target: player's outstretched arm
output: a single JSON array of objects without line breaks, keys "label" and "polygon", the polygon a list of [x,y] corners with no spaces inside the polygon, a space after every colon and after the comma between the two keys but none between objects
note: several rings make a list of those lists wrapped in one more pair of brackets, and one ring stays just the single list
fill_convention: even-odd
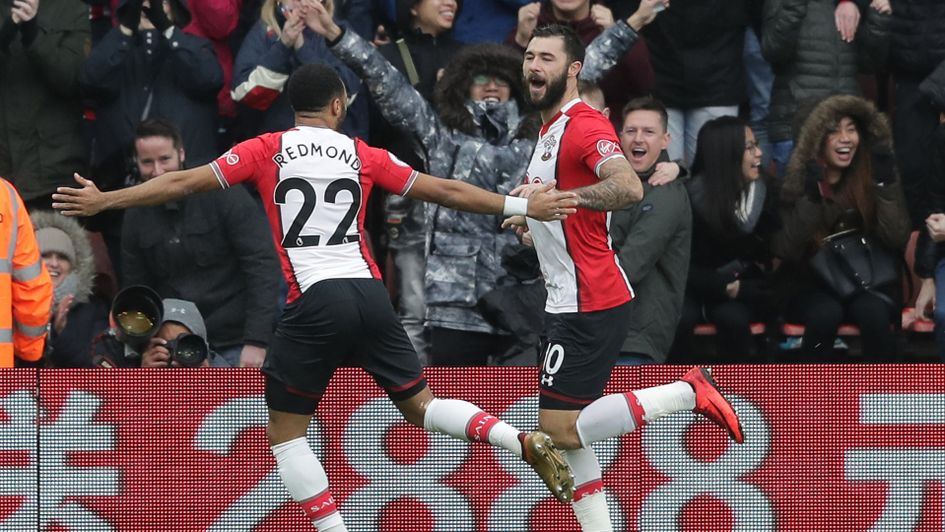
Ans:
[{"label": "player's outstretched arm", "polygon": [[599,211],[609,211],[619,209],[643,200],[643,189],[641,181],[627,160],[622,157],[615,157],[606,161],[601,167],[599,173],[600,181],[592,185],[572,190],[578,195],[578,206]]},{"label": "player's outstretched arm", "polygon": [[469,212],[499,215],[524,215],[539,220],[545,221],[566,219],[569,214],[575,213],[578,202],[577,196],[573,192],[556,190],[552,181],[526,199],[510,196],[505,196],[488,191],[462,181],[438,178],[427,174],[419,173],[413,185],[406,195],[411,198],[437,203],[446,207]]},{"label": "player's outstretched arm", "polygon": [[209,164],[192,169],[169,172],[132,187],[106,192],[100,191],[94,183],[78,174],[73,174],[80,188],[58,187],[56,193],[52,195],[53,208],[68,216],[92,216],[104,210],[115,209],[122,209],[139,206],[160,204],[198,192],[217,189],[221,186]]}]

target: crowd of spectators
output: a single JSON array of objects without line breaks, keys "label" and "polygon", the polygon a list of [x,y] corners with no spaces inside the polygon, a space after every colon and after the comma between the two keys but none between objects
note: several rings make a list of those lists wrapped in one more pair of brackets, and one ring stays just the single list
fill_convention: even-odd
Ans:
[{"label": "crowd of spectators", "polygon": [[[188,365],[185,358],[174,359],[179,337],[190,336],[204,341],[203,366],[260,366],[285,295],[278,258],[257,197],[240,187],[171,204],[100,215],[77,222],[50,211],[52,193],[80,172],[108,191],[175,170],[206,163],[245,138],[294,126],[284,88],[291,73],[302,64],[324,63],[340,74],[350,99],[343,131],[390,151],[420,170],[506,194],[523,181],[541,123],[523,98],[522,53],[534,28],[551,23],[571,26],[588,49],[581,77],[581,97],[613,122],[625,156],[644,183],[644,201],[611,214],[612,242],[635,290],[630,333],[620,353],[625,364],[680,362],[898,362],[916,351],[906,337],[916,319],[932,320],[939,358],[945,355],[945,277],[945,75],[945,4],[938,0],[673,0],[667,8],[658,0],[179,0],[0,0],[0,174],[15,186],[30,214],[53,294],[43,363],[53,367]],[[529,236],[501,230],[502,217],[467,214],[375,192],[365,213],[370,247],[380,263],[408,334],[424,363],[436,365],[535,364],[539,355],[543,288]],[[874,254],[893,256],[896,278],[884,284],[841,294],[817,268],[833,237],[853,230]],[[112,300],[120,288],[147,285],[159,299],[149,342],[125,345]],[[319,1],[335,19],[333,28],[301,7]]]}]

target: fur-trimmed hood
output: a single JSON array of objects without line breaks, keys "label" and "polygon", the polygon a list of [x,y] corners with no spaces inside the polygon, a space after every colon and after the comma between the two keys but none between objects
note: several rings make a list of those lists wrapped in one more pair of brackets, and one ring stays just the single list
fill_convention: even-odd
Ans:
[{"label": "fur-trimmed hood", "polygon": [[[805,182],[808,162],[819,157],[820,150],[827,135],[843,117],[851,117],[857,124],[860,140],[858,150],[867,154],[879,147],[892,151],[892,136],[889,122],[886,116],[877,110],[873,103],[861,97],[849,95],[836,95],[827,98],[818,103],[804,120],[796,140],[794,151],[788,164],[782,194],[783,199],[790,201],[798,198],[804,194]],[[853,164],[857,164],[861,157],[855,157]]]},{"label": "fur-trimmed hood", "polygon": [[89,239],[84,230],[75,219],[50,211],[34,211],[30,216],[35,230],[50,227],[59,229],[66,233],[74,246],[76,259],[72,271],[76,276],[77,284],[75,299],[77,303],[88,302],[92,292],[95,275],[95,267],[94,254]]},{"label": "fur-trimmed hood", "polygon": [[523,118],[519,124],[509,125],[518,127],[515,138],[535,136],[540,126],[540,121],[535,113],[528,117],[530,109],[524,98],[524,88],[522,78],[522,53],[507,46],[494,43],[485,43],[467,46],[457,53],[446,68],[434,91],[434,103],[445,124],[451,128],[473,136],[478,134],[471,114],[466,105],[473,76],[485,73],[500,77],[510,82],[511,96],[518,104],[519,114]]}]

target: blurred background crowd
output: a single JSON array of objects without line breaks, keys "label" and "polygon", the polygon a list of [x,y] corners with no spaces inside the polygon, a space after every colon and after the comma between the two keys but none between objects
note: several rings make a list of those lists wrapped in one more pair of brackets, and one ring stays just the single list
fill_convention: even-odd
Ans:
[{"label": "blurred background crowd", "polygon": [[[294,126],[284,89],[290,73],[304,63],[324,63],[338,71],[350,98],[344,132],[390,151],[422,171],[506,193],[522,182],[541,121],[523,98],[522,53],[534,28],[553,23],[570,25],[589,49],[580,82],[582,98],[611,119],[629,161],[646,185],[644,201],[611,214],[613,244],[636,292],[630,332],[621,352],[622,363],[797,363],[945,361],[945,308],[935,304],[945,282],[945,172],[945,4],[939,0],[671,0],[541,0],[0,0],[0,175],[16,188],[35,228],[36,244],[54,288],[43,347],[24,359],[48,367],[259,366],[287,290],[256,191],[235,187],[160,206],[108,212],[80,221],[51,212],[51,194],[79,172],[106,191],[125,187],[173,170],[205,164],[241,140]],[[500,229],[502,217],[467,214],[375,192],[365,213],[369,241],[411,340],[428,366],[533,365],[540,355],[544,287],[531,243]],[[319,1],[345,31],[329,41],[300,6]],[[16,342],[17,310],[0,312],[0,343]],[[136,328],[132,313],[147,310],[149,322]],[[0,284],[17,283],[16,265]]]}]

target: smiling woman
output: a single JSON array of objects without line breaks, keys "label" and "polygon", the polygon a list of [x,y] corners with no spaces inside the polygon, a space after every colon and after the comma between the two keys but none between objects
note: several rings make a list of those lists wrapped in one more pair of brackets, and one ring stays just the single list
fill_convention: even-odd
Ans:
[{"label": "smiling woman", "polygon": [[865,361],[888,361],[895,356],[897,346],[892,326],[899,318],[901,295],[896,283],[859,292],[842,299],[829,286],[818,280],[808,261],[825,245],[825,236],[853,229],[871,241],[877,253],[901,255],[911,230],[893,156],[891,133],[887,118],[868,101],[854,96],[839,95],[825,99],[816,106],[805,121],[797,140],[797,147],[789,163],[783,189],[783,228],[773,241],[773,250],[783,259],[782,270],[785,281],[786,319],[806,326],[801,350],[806,360],[829,362],[839,324],[850,320],[860,328]]},{"label": "smiling woman", "polygon": [[693,170],[694,178],[687,183],[693,214],[693,230],[691,260],[682,317],[676,337],[678,353],[693,352],[693,328],[704,317],[717,328],[717,352],[731,363],[749,363],[759,351],[751,331],[751,323],[766,321],[775,311],[771,295],[773,259],[770,249],[770,239],[779,228],[776,180],[763,178],[760,173],[761,155],[752,130],[740,118],[725,116],[708,121],[699,132]]},{"label": "smiling woman", "polygon": [[107,327],[107,302],[92,294],[95,272],[94,256],[88,236],[75,219],[44,211],[37,211],[31,214],[42,259],[53,282],[54,288],[51,325],[46,350],[47,363],[54,367],[91,367],[90,349],[93,338]]}]

